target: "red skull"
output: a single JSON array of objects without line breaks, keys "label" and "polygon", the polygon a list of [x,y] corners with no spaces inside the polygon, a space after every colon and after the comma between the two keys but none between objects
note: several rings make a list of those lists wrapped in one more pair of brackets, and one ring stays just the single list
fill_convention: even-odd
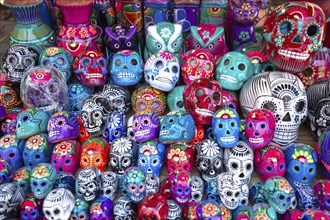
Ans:
[{"label": "red skull", "polygon": [[171,183],[169,179],[170,178],[165,178],[161,183],[160,185],[159,192],[167,197],[167,199],[172,199],[172,193],[170,187],[171,187]]},{"label": "red skull", "polygon": [[194,161],[194,150],[186,145],[184,144],[175,144],[167,148],[166,159],[166,167],[168,174],[170,174],[174,172],[179,172],[183,170],[184,170],[190,173],[192,172]]},{"label": "red skull", "polygon": [[167,202],[167,198],[164,194],[160,193],[151,193],[153,194],[148,194],[139,205],[138,208],[138,220],[148,219],[159,220],[166,219],[168,215],[169,209],[168,203]]},{"label": "red skull", "polygon": [[85,142],[85,140],[91,137],[88,133],[86,129],[86,127],[84,127],[82,119],[81,120],[81,115],[78,116],[78,121],[80,125],[79,133],[78,138],[79,141],[81,145]]},{"label": "red skull", "polygon": [[220,85],[217,81],[210,79],[202,78],[204,79],[199,79],[195,80],[190,84],[188,84],[184,90],[183,95],[184,106],[188,113],[192,115],[194,119],[196,124],[209,125],[211,124],[214,113],[221,108],[222,102],[222,89]]}]

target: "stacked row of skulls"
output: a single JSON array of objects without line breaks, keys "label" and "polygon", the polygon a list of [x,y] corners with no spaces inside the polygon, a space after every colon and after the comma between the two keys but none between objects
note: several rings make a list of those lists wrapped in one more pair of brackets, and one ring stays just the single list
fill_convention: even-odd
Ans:
[{"label": "stacked row of skulls", "polygon": [[[60,9],[64,20],[59,27],[56,42],[54,32],[40,44],[19,42],[11,36],[11,45],[3,57],[2,70],[7,80],[1,81],[0,100],[1,137],[0,145],[0,220],[18,216],[23,219],[200,219],[329,219],[330,207],[330,161],[329,157],[330,139],[330,65],[329,50],[321,47],[325,37],[325,14],[318,5],[307,2],[289,2],[279,6],[269,13],[263,26],[262,43],[256,36],[254,23],[263,2],[249,0],[229,2],[228,11],[232,24],[225,27],[205,23],[190,27],[190,34],[184,35],[187,23],[157,22],[156,15],[152,23],[145,26],[145,47],[141,41],[139,26],[117,24],[102,28],[89,21],[94,1],[73,1],[69,3],[59,0],[55,4]],[[313,136],[318,142],[315,147],[296,142],[300,125],[306,120]],[[5,5],[11,9],[17,20],[21,19],[12,0],[6,0]],[[313,183],[319,163],[326,178]],[[250,182],[254,170],[258,173],[261,182]],[[148,1],[147,7],[151,7],[153,1]],[[96,1],[94,8],[102,3]],[[161,172],[168,178],[161,178]]]}]

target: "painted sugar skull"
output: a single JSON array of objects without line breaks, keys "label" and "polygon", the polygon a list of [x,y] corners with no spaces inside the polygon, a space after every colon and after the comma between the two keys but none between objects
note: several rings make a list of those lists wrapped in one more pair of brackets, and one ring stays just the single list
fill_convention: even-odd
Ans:
[{"label": "painted sugar skull", "polygon": [[195,166],[201,171],[202,177],[205,181],[209,181],[210,179],[214,179],[221,173],[222,167],[223,152],[221,147],[218,145],[216,141],[208,139],[206,139],[199,143],[196,147],[197,152],[196,155]]},{"label": "painted sugar skull", "polygon": [[123,175],[124,171],[128,168],[134,165],[137,157],[137,146],[134,140],[131,139],[127,137],[123,137],[117,139],[113,141],[109,156],[109,165],[113,171],[114,172],[119,175]]},{"label": "painted sugar skull", "polygon": [[132,95],[132,107],[135,113],[144,112],[154,112],[159,115],[161,115],[165,112],[166,106],[166,97],[165,93],[150,86],[142,86],[135,90]]},{"label": "painted sugar skull", "polygon": [[70,190],[73,194],[75,191],[75,176],[73,174],[62,172],[64,173],[58,173],[57,177],[53,186],[54,189],[60,188],[64,188]]},{"label": "painted sugar skull", "polygon": [[171,173],[169,176],[169,180],[171,184],[170,190],[171,190],[174,201],[178,203],[179,205],[183,205],[187,204],[192,191],[192,180],[191,175],[190,173],[186,171],[181,171],[183,172],[175,173]]},{"label": "painted sugar skull", "polygon": [[301,72],[309,66],[313,60],[317,52],[321,49],[324,38],[325,20],[325,16],[321,8],[316,4],[304,2],[291,2],[279,6],[272,11],[267,18],[264,27],[263,37],[266,44],[266,50],[268,59],[280,70],[296,73]]},{"label": "painted sugar skull", "polygon": [[263,183],[261,182],[255,182],[250,186],[249,191],[249,199],[252,204],[253,205],[265,203],[267,203],[267,201],[264,195],[263,194],[262,187],[263,189]]},{"label": "painted sugar skull", "polygon": [[110,84],[106,84],[103,88],[101,94],[107,98],[112,112],[118,112],[122,114],[123,114],[129,111],[130,109],[131,102],[130,101],[130,93],[128,89],[117,85]]},{"label": "painted sugar skull", "polygon": [[[307,96],[302,82],[295,76],[289,73],[281,72],[265,72],[255,76],[245,83],[240,94],[240,103],[242,111],[245,116],[254,109],[266,109],[272,111],[276,120],[275,132],[273,140],[284,148],[288,145],[296,140],[298,135],[299,126],[303,122],[307,115]],[[262,87],[262,90],[258,89]]]},{"label": "painted sugar skull", "polygon": [[69,112],[75,115],[76,116],[80,115],[82,111],[82,107],[84,100],[86,100],[89,96],[93,94],[94,90],[92,87],[88,87],[82,84],[78,83],[75,83],[68,85],[68,93],[69,109],[68,107]]},{"label": "painted sugar skull", "polygon": [[319,138],[326,127],[330,126],[330,79],[325,79],[318,81],[313,84],[308,88],[306,92],[307,94],[308,106],[307,121],[311,129],[314,138]]},{"label": "painted sugar skull", "polygon": [[84,168],[79,172],[77,177],[76,180],[76,185],[75,190],[76,188],[76,194],[80,196],[83,196],[84,200],[88,202],[92,201],[98,197],[101,185],[101,173],[99,169],[92,167],[88,167],[90,168]]},{"label": "painted sugar skull", "polygon": [[56,179],[57,174],[55,169],[51,164],[47,163],[40,163],[33,168],[31,172],[31,178],[30,183],[32,191],[37,199],[44,199],[53,188],[53,185]]},{"label": "painted sugar skull", "polygon": [[109,119],[108,124],[105,130],[101,136],[107,140],[109,144],[115,140],[116,139],[121,137],[126,136],[127,133],[126,116],[127,115],[115,112],[113,113],[111,113]]},{"label": "painted sugar skull", "polygon": [[179,172],[186,171],[190,173],[192,172],[194,160],[194,150],[186,145],[182,143],[177,143],[167,147],[166,158],[166,168],[168,173],[170,174],[174,172],[176,173]]},{"label": "painted sugar skull", "polygon": [[184,142],[188,142],[192,141],[193,138],[195,133],[196,127],[193,117],[188,113],[183,111],[177,110],[179,111],[172,111],[160,119],[160,128],[159,141],[162,143],[167,144],[174,143],[179,141]]},{"label": "painted sugar skull", "polygon": [[75,76],[83,85],[92,87],[95,86],[103,86],[107,82],[109,73],[108,65],[105,56],[101,53],[97,51],[92,50],[88,50],[84,52],[83,52],[76,57],[73,64],[73,72]]},{"label": "painted sugar skull", "polygon": [[234,109],[228,108],[223,108],[215,112],[215,113],[212,118],[212,132],[214,135],[218,144],[222,147],[227,148],[231,148],[237,145],[238,141],[239,141],[240,125],[240,119],[238,114]]},{"label": "painted sugar skull", "polygon": [[159,175],[156,175],[152,174],[150,175],[146,175],[146,195],[155,193],[159,192],[160,184],[160,179]]},{"label": "painted sugar skull", "polygon": [[290,145],[285,152],[285,157],[287,168],[286,175],[287,179],[293,188],[295,189],[302,186],[311,185],[316,175],[317,154],[315,150],[310,146],[306,144],[297,144],[299,143]]},{"label": "painted sugar skull", "polygon": [[43,50],[40,55],[39,60],[40,65],[44,65],[44,66],[48,67],[52,66],[58,69],[63,75],[63,76],[66,80],[67,81],[71,78],[72,72],[73,56],[66,50],[62,48],[58,47],[50,47],[48,48]]},{"label": "painted sugar skull", "polygon": [[183,92],[185,88],[184,84],[173,88],[167,95],[167,105],[170,111],[179,110],[185,111],[185,108],[183,104]]},{"label": "painted sugar skull", "polygon": [[169,199],[168,202],[169,210],[167,219],[172,220],[176,220],[181,219],[182,215],[182,209],[180,205],[176,203],[173,199]]},{"label": "painted sugar skull", "polygon": [[16,110],[9,110],[6,114],[2,122],[1,123],[1,130],[3,135],[5,135],[9,133],[16,133],[16,129],[17,117],[18,113],[23,109],[17,108],[17,112]]},{"label": "painted sugar skull", "polygon": [[253,170],[253,159],[254,157],[252,149],[244,142],[239,140],[238,145],[232,148],[226,148],[224,151],[224,160],[223,162],[225,166],[227,171],[232,173],[238,176],[242,184],[248,184],[250,180]]},{"label": "painted sugar skull", "polygon": [[162,165],[164,164],[165,160],[165,155],[166,147],[164,144],[151,140],[140,143],[138,153],[138,166],[143,170],[146,175],[155,175],[159,176],[161,171]]},{"label": "painted sugar skull", "polygon": [[12,179],[12,176],[14,171],[12,167],[12,162],[7,160],[1,159],[0,162],[0,184],[2,184],[8,182]]},{"label": "painted sugar skull", "polygon": [[214,75],[215,69],[215,61],[213,56],[209,51],[202,49],[194,49],[187,52],[186,52],[182,58],[182,76],[183,80],[186,85],[190,84],[194,80],[203,78],[212,79]]},{"label": "painted sugar skull", "polygon": [[278,144],[272,142],[263,148],[255,150],[254,155],[254,165],[256,169],[256,170],[263,182],[265,182],[268,178],[276,176],[283,177],[284,177],[286,170],[285,156],[283,151]]},{"label": "painted sugar skull", "polygon": [[319,208],[318,199],[316,194],[312,186],[305,186],[297,188],[294,191],[296,199],[297,199],[297,208],[303,211],[305,211],[311,209],[315,209]]},{"label": "painted sugar skull", "polygon": [[41,220],[42,218],[42,208],[40,204],[39,205],[37,200],[32,193],[28,195],[27,195],[22,203],[20,207],[20,211],[21,219],[26,220]]},{"label": "painted sugar skull", "polygon": [[197,26],[192,26],[191,29],[191,34],[188,39],[188,46],[189,50],[194,49],[204,49],[210,52],[214,57],[214,61],[216,61],[220,59],[228,50],[226,43],[224,32],[224,28],[222,27],[217,26],[213,24],[208,24],[204,23]]},{"label": "painted sugar skull", "polygon": [[186,86],[183,95],[183,100],[186,111],[192,115],[196,124],[209,125],[211,124],[214,113],[221,108],[222,98],[222,89],[219,83],[213,80],[202,78],[203,79],[198,79],[194,81],[190,84]]},{"label": "painted sugar skull", "polygon": [[82,146],[80,164],[81,168],[85,169],[83,168],[93,167],[97,168],[102,172],[105,170],[106,166],[109,156],[109,148],[110,148],[108,143],[104,138],[98,137],[92,137],[88,139],[82,144]]},{"label": "painted sugar skull", "polygon": [[6,74],[7,78],[11,83],[18,84],[20,83],[22,78],[23,78],[24,73],[38,64],[38,57],[39,55],[37,51],[30,47],[22,45],[13,45],[6,51],[2,59],[3,72]]},{"label": "painted sugar skull", "polygon": [[45,111],[41,109],[37,109],[34,107],[30,108],[28,108],[22,111],[17,115],[17,119],[16,128],[17,138],[22,139],[26,139],[36,134],[47,131],[47,124],[49,120],[49,115]]},{"label": "painted sugar skull", "polygon": [[101,174],[101,196],[104,197],[110,198],[113,202],[115,198],[117,193],[118,188],[119,180],[118,176],[113,172],[109,171],[107,171]]},{"label": "painted sugar skull", "polygon": [[290,207],[292,198],[294,195],[293,189],[289,182],[284,178],[282,177],[270,177],[265,183],[263,187],[264,195],[269,205],[273,207],[279,215],[280,214],[284,214],[289,208]]},{"label": "painted sugar skull", "polygon": [[27,167],[22,167],[20,168],[14,172],[13,177],[13,182],[15,183],[22,188],[24,195],[29,195],[27,194],[31,193],[31,187],[30,183],[31,173],[31,169]]},{"label": "painted sugar skull", "polygon": [[126,197],[119,197],[114,204],[113,215],[114,219],[119,220],[124,220],[125,218],[129,220],[131,220],[136,219],[137,215],[136,208],[136,204]]},{"label": "painted sugar skull", "polygon": [[202,200],[203,199],[204,183],[203,179],[197,176],[191,176],[192,180],[191,189],[191,194],[189,198],[188,203],[200,203]]},{"label": "painted sugar skull", "polygon": [[28,107],[35,107],[38,109],[42,109],[48,113],[52,114],[63,110],[67,104],[68,90],[67,86],[66,81],[60,72],[56,69],[52,67],[50,68],[42,66],[38,66],[29,70],[22,79],[21,84],[21,97],[24,103]]},{"label": "painted sugar skull", "polygon": [[[154,25],[150,25],[147,29],[146,40],[146,48],[148,51],[150,55],[155,55],[159,52],[167,52],[173,54],[178,58],[179,58],[179,54],[182,48],[182,44],[183,40],[182,35],[182,26],[179,24],[175,24],[168,22],[160,22]],[[145,56],[145,59],[149,58]]]},{"label": "painted sugar skull", "polygon": [[69,173],[73,175],[74,175],[78,169],[80,158],[81,150],[81,146],[79,142],[75,140],[66,140],[60,142],[56,144],[53,150],[51,161],[52,164],[55,168],[58,173]]},{"label": "painted sugar skull", "polygon": [[90,211],[90,219],[93,220],[95,219],[110,220],[112,219],[113,207],[113,205],[112,200],[106,197],[99,197],[91,204]]},{"label": "painted sugar skull", "polygon": [[135,114],[133,118],[133,130],[136,142],[141,142],[154,139],[158,137],[159,136],[160,126],[160,122],[159,117],[156,113],[150,112],[152,113],[145,113]]},{"label": "painted sugar skull", "polygon": [[127,121],[127,133],[126,131],[127,137],[128,137],[134,140],[135,142],[135,138],[133,130],[133,121],[134,115],[133,115],[129,117]]},{"label": "painted sugar skull", "polygon": [[318,200],[319,204],[321,210],[330,211],[330,180],[326,179],[322,179],[322,180],[317,181],[315,185],[314,186],[314,190]]},{"label": "painted sugar skull", "polygon": [[140,203],[144,198],[146,194],[146,178],[144,173],[143,170],[138,167],[131,167],[127,169],[126,169],[121,180],[120,185],[120,190],[121,196],[125,196],[135,203]]},{"label": "painted sugar skull", "polygon": [[0,86],[0,101],[3,105],[6,110],[9,110],[13,108],[18,107],[21,103],[20,97],[14,89],[14,88],[9,86],[5,84],[1,85]]},{"label": "painted sugar skull", "polygon": [[227,53],[222,57],[218,66],[216,70],[216,79],[220,84],[222,88],[227,90],[236,91],[241,89],[245,82],[253,76],[252,65],[250,59],[245,55],[239,52],[233,51]]},{"label": "painted sugar skull", "polygon": [[275,220],[278,219],[276,211],[273,207],[266,203],[259,203],[253,206],[253,213],[254,219],[258,220],[262,220],[264,218],[271,220]]},{"label": "painted sugar skull", "polygon": [[249,113],[246,118],[245,129],[245,134],[247,138],[247,142],[251,148],[256,149],[260,149],[268,145],[272,140],[274,136],[275,128],[276,124],[275,123],[275,119],[274,114],[270,111],[266,109],[255,109],[250,112]]},{"label": "painted sugar skull", "polygon": [[21,167],[23,166],[23,161],[22,154],[25,142],[18,139],[16,134],[14,133],[10,133],[5,135],[0,138],[0,158],[1,160],[10,161],[11,163],[11,168],[14,172],[15,171]]},{"label": "painted sugar skull", "polygon": [[[225,218],[231,219],[232,216],[231,215],[230,211],[218,203],[214,201],[210,200],[204,200],[204,201],[198,204],[195,211],[196,215],[196,219],[203,219],[207,220],[214,219],[227,219]],[[223,215],[227,216],[225,217],[221,216]]]},{"label": "painted sugar skull", "polygon": [[180,66],[179,59],[174,56],[173,54],[165,52],[158,52],[157,54],[149,57],[145,64],[144,69],[145,69],[144,74],[145,79],[148,84],[154,88],[167,92],[171,91],[179,80],[180,70]]},{"label": "painted sugar skull", "polygon": [[39,134],[29,137],[25,143],[25,145],[23,151],[23,157],[24,165],[31,168],[31,169],[40,163],[46,163],[50,162],[53,148],[53,144],[49,143],[48,139],[48,135],[45,133],[39,133]]},{"label": "painted sugar skull", "polygon": [[91,136],[96,136],[100,135],[105,131],[110,115],[111,111],[111,107],[106,97],[102,95],[98,94],[94,94],[94,95],[89,96],[83,103],[81,116],[83,124],[83,125],[86,129],[88,134]]},{"label": "painted sugar skull", "polygon": [[138,219],[154,219],[156,220],[167,219],[169,207],[168,206],[168,200],[166,196],[160,193],[155,193],[147,195],[146,196],[141,203],[138,208]]},{"label": "painted sugar skull", "polygon": [[208,200],[212,200],[215,201],[220,204],[221,203],[220,198],[220,196],[217,190],[217,180],[216,178],[214,179],[210,179],[209,181],[205,182],[205,191],[206,197],[204,197]]},{"label": "painted sugar skull", "polygon": [[105,28],[105,34],[104,41],[107,48],[113,53],[115,53],[121,50],[127,50],[138,51],[139,43],[138,44],[137,32],[137,28],[135,25],[131,26],[119,25],[115,25],[113,28],[109,27]]},{"label": "painted sugar skull", "polygon": [[142,74],[144,69],[144,65],[143,61],[141,57],[136,51],[128,50],[122,50],[118,52],[111,58],[110,69],[110,71],[111,77],[115,84],[119,85],[120,86],[127,86],[136,85],[142,78]]},{"label": "painted sugar skull", "polygon": [[248,197],[249,189],[247,183],[243,184],[242,184],[238,175],[229,172],[225,172],[220,174],[217,178],[217,189],[220,196],[221,201],[224,206],[229,209],[232,210],[236,209],[239,206],[248,204]]},{"label": "painted sugar skull", "polygon": [[76,116],[67,111],[62,111],[56,113],[51,116],[48,122],[47,128],[48,134],[48,138],[50,143],[55,143],[60,142],[64,140],[73,139],[77,138],[79,133],[79,127],[80,125]]},{"label": "painted sugar skull", "polygon": [[76,118],[78,118],[78,121],[80,125],[79,133],[78,138],[78,142],[79,140],[80,144],[84,143],[85,140],[91,137],[87,131],[86,127],[84,127],[83,122],[81,118],[81,115],[80,115]]},{"label": "painted sugar skull", "polygon": [[23,190],[17,185],[14,183],[5,183],[1,185],[0,192],[0,219],[6,219],[14,217],[15,218],[19,212],[20,204],[23,202],[24,198]]},{"label": "painted sugar skull", "polygon": [[90,210],[88,202],[82,197],[81,196],[77,196],[76,198],[75,196],[75,201],[74,206],[71,213],[70,220],[76,220],[80,219],[85,220],[89,220],[89,210]]},{"label": "painted sugar skull", "polygon": [[71,212],[74,206],[74,197],[72,193],[67,189],[61,188],[57,189],[55,189],[50,192],[49,193],[46,197],[43,202],[43,213],[45,213],[45,217],[48,219],[58,220],[65,219],[69,219],[70,217]]},{"label": "painted sugar skull", "polygon": [[321,219],[329,220],[330,218],[329,219],[329,214],[326,212],[322,210],[316,209],[311,209],[309,210],[308,210],[303,213],[302,212],[301,218],[302,220],[306,220]]},{"label": "painted sugar skull", "polygon": [[330,144],[330,127],[326,129],[325,130],[322,134],[319,139],[318,144],[316,144],[316,149],[319,161],[319,163],[321,166],[323,174],[328,178],[330,177],[330,158],[325,155],[328,155]]}]

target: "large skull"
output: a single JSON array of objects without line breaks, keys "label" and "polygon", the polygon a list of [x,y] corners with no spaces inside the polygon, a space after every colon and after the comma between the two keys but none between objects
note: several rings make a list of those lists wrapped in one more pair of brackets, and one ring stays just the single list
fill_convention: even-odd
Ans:
[{"label": "large skull", "polygon": [[58,188],[51,191],[46,197],[43,202],[43,213],[45,213],[45,217],[48,219],[54,220],[58,220],[69,219],[72,209],[73,211],[74,205],[74,197],[72,193],[67,189],[62,188]]},{"label": "large skull", "polygon": [[42,203],[35,198],[33,194],[34,193],[31,193],[27,195],[24,200],[21,204],[21,208],[20,212],[21,218],[23,220],[40,220],[42,217]]},{"label": "large skull", "polygon": [[106,27],[105,30],[105,34],[104,38],[105,44],[107,48],[110,52],[115,53],[121,50],[130,50],[137,51],[139,46],[138,41],[137,27],[134,25],[130,26],[120,25],[116,25],[113,27]]},{"label": "large skull", "polygon": [[9,218],[14,217],[19,213],[20,204],[23,202],[24,198],[23,189],[14,183],[3,183],[5,184],[1,185],[0,192],[0,219],[5,219]]},{"label": "large skull", "polygon": [[113,172],[107,171],[103,173],[102,172],[101,180],[102,178],[101,185],[101,192],[102,190],[101,196],[109,198],[113,201],[116,196],[116,194],[118,189],[119,179],[115,173]]},{"label": "large skull", "polygon": [[166,156],[166,168],[168,173],[170,174],[174,172],[177,172],[186,171],[190,173],[192,172],[194,159],[194,150],[183,143],[177,143],[167,147]]},{"label": "large skull", "polygon": [[21,168],[14,172],[13,177],[13,182],[15,183],[22,188],[24,195],[31,193],[31,187],[30,183],[31,173],[31,169],[27,167],[21,167]]},{"label": "large skull", "polygon": [[170,190],[171,190],[173,198],[179,205],[186,205],[191,195],[192,189],[192,179],[190,174],[186,171],[182,171],[178,173],[171,173],[169,176],[169,180],[171,184]]},{"label": "large skull", "polygon": [[77,178],[76,179],[76,191],[77,195],[82,195],[84,199],[88,202],[92,201],[93,200],[98,196],[101,184],[101,173],[99,169],[92,167],[88,168],[86,168],[81,170],[78,174]]},{"label": "large skull", "polygon": [[41,163],[34,167],[31,173],[31,178],[30,182],[32,191],[37,199],[44,199],[47,195],[52,189],[57,176],[55,168],[50,164],[48,163]]},{"label": "large skull", "polygon": [[159,116],[155,113],[151,112],[152,113],[146,113],[136,114],[133,118],[133,130],[136,142],[141,142],[157,138],[159,136],[160,124]]},{"label": "large skull", "polygon": [[125,196],[135,203],[140,203],[144,198],[146,194],[146,177],[143,171],[138,167],[131,167],[127,169],[126,169],[120,182],[120,192],[121,196]]},{"label": "large skull", "polygon": [[89,205],[87,201],[83,198],[80,196],[79,196],[75,198],[75,202],[70,218],[70,220],[76,220],[80,219],[83,220],[87,220],[89,216]]},{"label": "large skull", "polygon": [[7,162],[11,161],[11,167],[13,172],[23,166],[23,161],[22,154],[25,141],[22,141],[18,139],[15,133],[10,133],[5,135],[0,138],[0,160],[6,160]]},{"label": "large skull", "polygon": [[322,41],[324,38],[325,20],[325,16],[321,8],[315,4],[307,2],[290,2],[279,6],[272,11],[267,18],[264,27],[264,32],[263,36],[266,43],[266,50],[268,59],[279,69],[290,72],[297,73],[306,69],[312,62],[317,51],[319,51],[322,46]]},{"label": "large skull", "polygon": [[107,98],[112,112],[117,112],[123,114],[129,111],[131,102],[130,98],[130,94],[128,90],[128,89],[125,88],[120,86],[109,84],[108,84],[104,86],[102,91],[101,94]]},{"label": "large skull", "polygon": [[240,102],[242,111],[245,116],[254,109],[263,108],[272,111],[276,120],[275,132],[273,141],[284,147],[297,140],[299,127],[306,117],[307,113],[307,96],[302,82],[295,76],[289,73],[281,72],[265,72],[255,76],[245,83],[240,94]]}]

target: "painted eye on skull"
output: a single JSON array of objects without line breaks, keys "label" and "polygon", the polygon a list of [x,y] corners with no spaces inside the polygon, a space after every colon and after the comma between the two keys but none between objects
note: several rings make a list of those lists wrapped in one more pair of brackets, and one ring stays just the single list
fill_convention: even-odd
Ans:
[{"label": "painted eye on skull", "polygon": [[231,168],[235,170],[238,169],[238,164],[236,162],[232,162],[230,165]]},{"label": "painted eye on skull", "polygon": [[216,92],[215,92],[212,96],[215,101],[216,99],[216,101],[220,100],[220,93]]},{"label": "painted eye on skull", "polygon": [[202,170],[206,170],[208,166],[207,162],[203,160],[202,162],[201,160],[200,167]]},{"label": "painted eye on skull", "polygon": [[189,61],[189,65],[192,67],[198,66],[197,65],[198,63],[196,59],[192,59]]},{"label": "painted eye on skull", "polygon": [[245,69],[245,64],[242,64],[242,63],[238,65],[238,69],[241,71],[244,71]]},{"label": "painted eye on skull", "polygon": [[47,90],[51,93],[54,93],[58,91],[58,87],[56,85],[52,84],[50,84],[47,88],[49,89]]},{"label": "painted eye on skull", "polygon": [[119,49],[120,45],[116,43],[115,45],[114,43],[114,47],[117,49]]},{"label": "painted eye on skull", "polygon": [[104,60],[102,59],[101,58],[98,62],[101,67],[104,67],[106,65]]},{"label": "painted eye on skull", "polygon": [[173,66],[172,69],[173,74],[174,73],[178,73],[179,68],[177,66]]},{"label": "painted eye on skull", "polygon": [[164,66],[164,64],[162,60],[159,60],[155,62],[155,67],[158,69],[162,69]]},{"label": "painted eye on skull", "polygon": [[6,61],[6,62],[11,64],[12,65],[16,65],[18,60],[17,61],[17,57],[14,55],[8,55]]},{"label": "painted eye on skull", "polygon": [[300,112],[304,110],[305,106],[305,102],[304,101],[300,101],[296,104],[295,108],[297,112]]},{"label": "painted eye on skull", "polygon": [[118,60],[114,60],[116,61],[114,62],[117,67],[121,65],[122,63],[123,62],[119,59],[116,59]]},{"label": "painted eye on skull", "polygon": [[211,43],[208,47],[209,49],[213,49],[214,47],[213,43],[212,45]]},{"label": "painted eye on skull", "polygon": [[228,59],[227,58],[224,62],[224,65],[229,65],[230,64],[230,60]]},{"label": "painted eye on skull", "polygon": [[176,101],[176,105],[178,108],[182,108],[184,106],[182,101],[178,101],[177,103]]},{"label": "painted eye on skull", "polygon": [[252,169],[252,164],[250,163],[249,162],[246,166],[246,170],[248,170],[248,171]]},{"label": "painted eye on skull", "polygon": [[204,90],[202,88],[198,88],[195,92],[195,96],[199,98],[203,96],[204,96]]},{"label": "painted eye on skull", "polygon": [[93,113],[93,118],[96,120],[100,119],[102,115],[101,111],[96,111],[94,112]]},{"label": "painted eye on skull", "polygon": [[61,57],[57,59],[57,63],[61,65],[63,65],[65,62],[64,58]]},{"label": "painted eye on skull", "polygon": [[91,64],[91,60],[89,58],[85,57],[84,59],[83,57],[82,64],[86,67],[87,67]]},{"label": "painted eye on skull", "polygon": [[116,158],[112,158],[111,157],[110,162],[113,167],[117,166],[118,162]]},{"label": "painted eye on skull", "polygon": [[131,58],[131,64],[134,66],[136,66],[138,63],[137,59],[133,58],[132,60]]},{"label": "painted eye on skull", "polygon": [[47,67],[51,66],[51,64],[50,60],[44,60],[42,64]]},{"label": "painted eye on skull", "polygon": [[126,46],[129,47],[133,44],[131,42],[127,42]]},{"label": "painted eye on skull", "polygon": [[156,110],[161,106],[159,102],[157,101],[153,101],[152,104],[152,108]]},{"label": "painted eye on skull", "polygon": [[267,102],[263,104],[261,108],[266,109],[272,112],[274,112],[276,109],[275,105],[273,105],[275,104],[271,102]]},{"label": "painted eye on skull", "polygon": [[196,49],[200,49],[201,47],[201,45],[197,43],[196,42],[195,47]]},{"label": "painted eye on skull", "polygon": [[211,70],[211,66],[212,66],[210,62],[206,62],[204,65],[204,69],[207,71],[210,71]]},{"label": "painted eye on skull", "polygon": [[218,168],[222,167],[221,166],[221,160],[220,159],[216,159],[215,163],[215,167]]},{"label": "painted eye on skull", "polygon": [[157,44],[156,46],[159,50],[160,49],[162,48],[161,44]]},{"label": "painted eye on skull", "polygon": [[129,158],[128,157],[124,157],[122,161],[122,165],[123,167],[127,167],[130,166],[131,163]]},{"label": "painted eye on skull", "polygon": [[307,32],[306,30],[307,35],[311,38],[313,38],[317,36],[318,36],[319,32],[319,26],[315,24],[310,24],[307,28]]},{"label": "painted eye on skull", "polygon": [[32,65],[34,65],[34,60],[31,58],[28,57],[23,60],[24,65],[28,67]]}]

